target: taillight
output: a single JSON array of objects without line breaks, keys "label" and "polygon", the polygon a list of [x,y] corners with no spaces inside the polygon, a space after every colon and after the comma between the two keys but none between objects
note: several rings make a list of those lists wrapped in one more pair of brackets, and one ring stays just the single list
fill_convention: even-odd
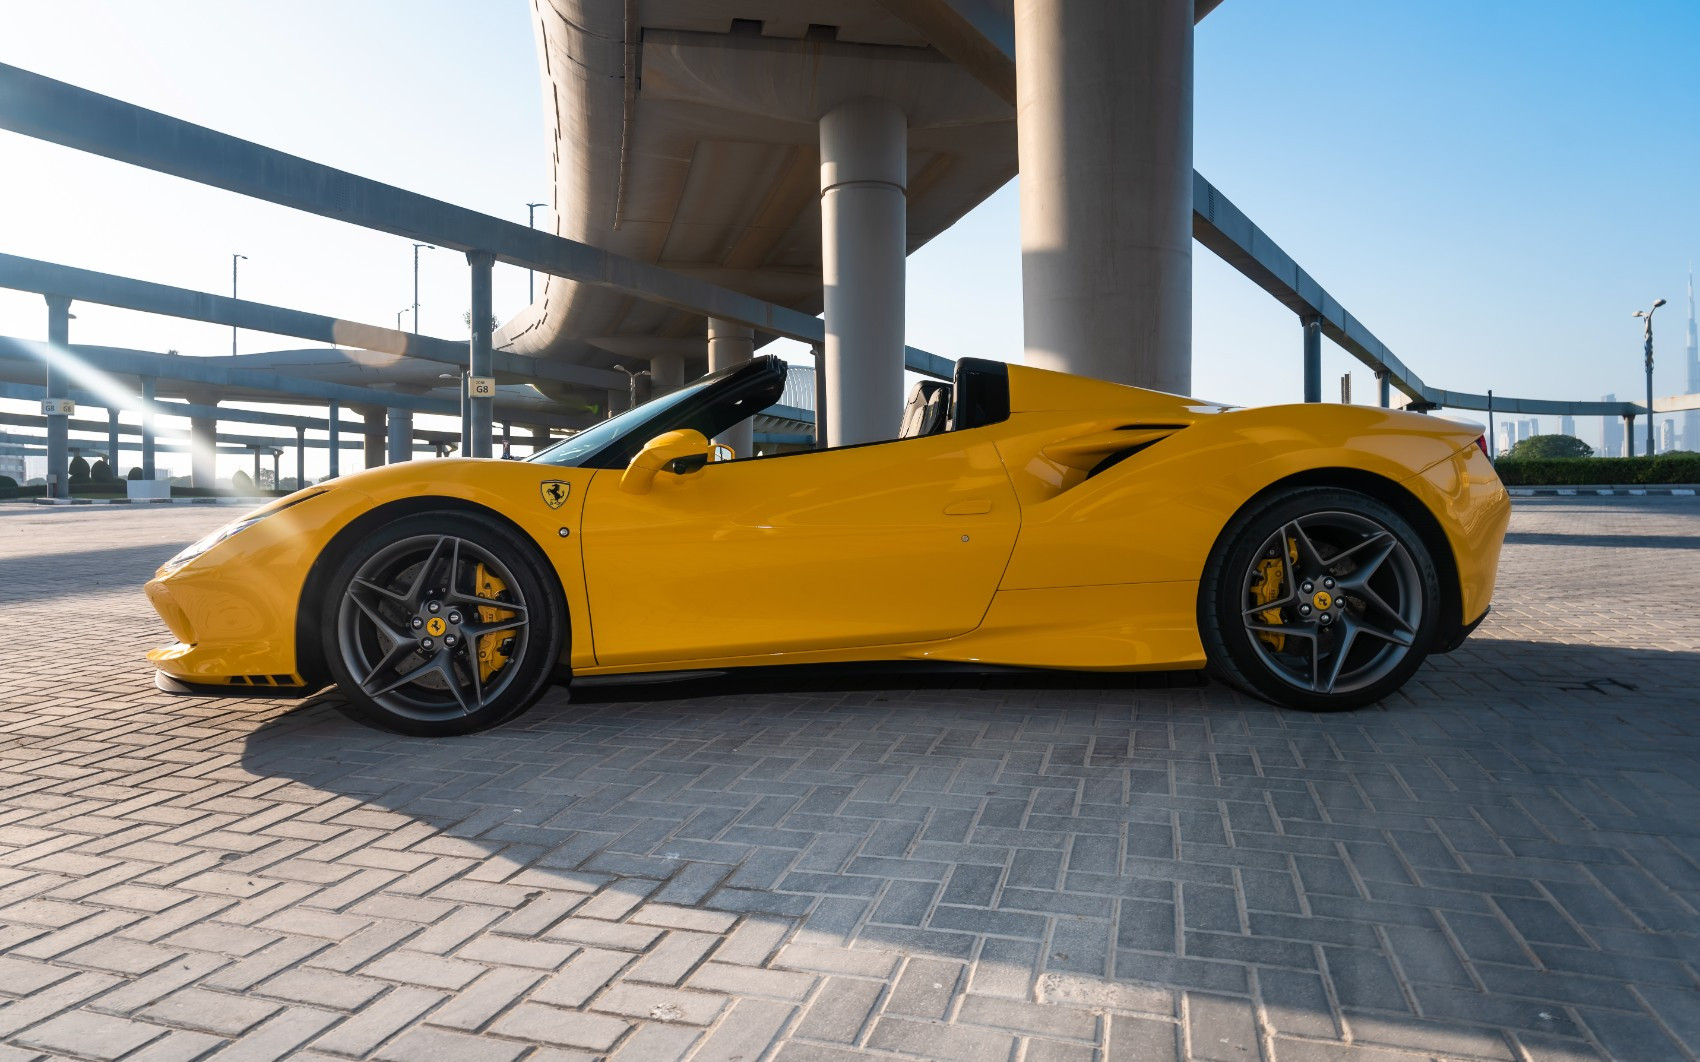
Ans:
[{"label": "taillight", "polygon": [[1489,453],[1485,435],[1477,437],[1476,444],[1484,456],[1492,457]]}]

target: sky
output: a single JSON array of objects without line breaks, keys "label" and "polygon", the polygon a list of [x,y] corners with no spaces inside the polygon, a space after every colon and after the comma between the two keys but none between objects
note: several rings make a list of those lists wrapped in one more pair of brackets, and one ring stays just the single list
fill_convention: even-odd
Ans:
[{"label": "sky", "polygon": [[[1682,352],[1685,272],[1700,246],[1700,5],[1687,0],[1425,0],[1227,0],[1196,31],[1195,166],[1430,385],[1456,390],[1577,400],[1642,394],[1641,327],[1629,314],[1660,297],[1656,393],[1686,390]],[[524,222],[527,203],[547,199],[547,152],[533,30],[526,0],[296,0],[288,4],[250,0],[0,0],[0,60],[461,206]],[[411,244],[0,131],[0,251],[202,290],[229,292],[232,254],[239,253],[242,297],[389,326],[414,299]],[[908,342],[945,355],[1021,359],[1018,193],[1013,182],[909,260]],[[1248,406],[1300,399],[1300,329],[1293,315],[1204,249],[1194,245],[1194,394]],[[197,354],[229,353],[229,329],[79,304],[71,340]],[[430,250],[420,254],[420,331],[446,337],[463,336],[467,277],[461,255]],[[46,310],[39,296],[0,291],[0,334],[44,339]],[[1369,370],[1325,342],[1325,396],[1349,370],[1358,402],[1375,400]],[[527,302],[525,271],[497,266],[494,310],[505,319]],[[243,332],[244,353],[302,344]]]}]

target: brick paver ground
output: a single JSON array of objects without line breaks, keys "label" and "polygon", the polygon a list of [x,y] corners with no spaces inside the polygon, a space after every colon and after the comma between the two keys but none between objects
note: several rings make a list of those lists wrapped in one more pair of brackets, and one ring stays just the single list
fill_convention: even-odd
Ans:
[{"label": "brick paver ground", "polygon": [[364,730],[320,702],[177,699],[154,692],[140,654],[165,636],[138,590],[155,563],[232,511],[0,508],[0,1059],[581,1059],[824,1062],[861,1058],[1139,1060],[1695,1059],[1700,1043],[1700,500],[1621,498],[1519,501],[1493,617],[1463,651],[1429,665],[1403,696],[1375,709],[1332,717],[1280,712],[1220,688],[1083,677],[853,682],[740,680],[556,694],[513,727],[440,742]]}]

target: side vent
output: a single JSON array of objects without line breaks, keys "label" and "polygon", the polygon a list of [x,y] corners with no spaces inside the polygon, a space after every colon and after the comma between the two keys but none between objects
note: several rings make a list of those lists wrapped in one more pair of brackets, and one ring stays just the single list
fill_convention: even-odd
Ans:
[{"label": "side vent", "polygon": [[1110,430],[1059,441],[1044,447],[1041,452],[1049,460],[1085,473],[1088,480],[1189,425],[1183,424],[1129,424]]}]

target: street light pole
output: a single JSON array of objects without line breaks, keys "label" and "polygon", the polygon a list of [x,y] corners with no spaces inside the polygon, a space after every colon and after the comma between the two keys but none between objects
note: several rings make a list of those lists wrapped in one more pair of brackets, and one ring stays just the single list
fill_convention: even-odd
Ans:
[{"label": "street light pole", "polygon": [[413,243],[414,253],[414,292],[412,309],[413,313],[413,334],[417,336],[419,332],[419,254],[420,248],[429,249],[436,249],[435,245],[420,243]]},{"label": "street light pole", "polygon": [[[547,205],[543,203],[527,203],[528,211],[528,227],[535,228],[535,212],[536,208]],[[535,302],[535,294],[534,271],[528,269],[528,301]]]},{"label": "street light pole", "polygon": [[1646,452],[1649,457],[1656,455],[1653,408],[1653,383],[1654,349],[1652,326],[1653,315],[1657,308],[1665,304],[1666,300],[1660,297],[1653,303],[1652,308],[1646,311],[1636,310],[1631,316],[1644,319],[1644,344],[1646,387]]},{"label": "street light pole", "polygon": [[405,307],[395,313],[397,321],[396,327],[396,331],[400,332],[402,327],[401,322],[402,317],[409,309]]},{"label": "street light pole", "polygon": [[[237,299],[238,271],[238,261],[248,259],[245,255],[232,253],[232,299]],[[232,325],[232,356],[237,355],[237,326]]]}]

